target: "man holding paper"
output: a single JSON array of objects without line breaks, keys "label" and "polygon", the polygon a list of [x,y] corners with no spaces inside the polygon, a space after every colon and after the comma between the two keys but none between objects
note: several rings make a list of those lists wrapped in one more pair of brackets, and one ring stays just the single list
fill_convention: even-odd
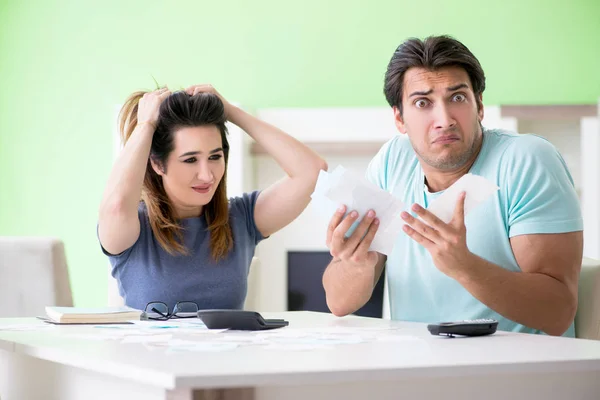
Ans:
[{"label": "man holding paper", "polygon": [[396,127],[401,134],[387,142],[371,162],[365,176],[369,181],[407,206],[400,214],[403,223],[390,251],[385,253],[372,244],[384,222],[373,212],[355,212],[347,201],[332,217],[327,234],[327,243],[333,258],[323,277],[328,306],[336,316],[353,313],[368,301],[386,263],[392,318],[406,321],[435,322],[490,318],[497,319],[501,330],[574,336],[573,320],[577,309],[577,288],[583,248],[582,217],[572,178],[563,159],[555,148],[541,137],[483,128],[481,124],[484,114],[482,95],[485,88],[485,76],[478,60],[463,43],[446,36],[411,39],[397,47],[387,68],[384,89],[387,100],[393,109]]}]

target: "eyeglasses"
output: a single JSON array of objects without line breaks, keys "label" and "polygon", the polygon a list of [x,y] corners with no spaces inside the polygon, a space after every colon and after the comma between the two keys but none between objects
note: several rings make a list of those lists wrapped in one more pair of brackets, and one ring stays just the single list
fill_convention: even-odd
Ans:
[{"label": "eyeglasses", "polygon": [[151,302],[147,304],[144,311],[139,318],[142,320],[168,320],[172,318],[196,318],[199,308],[196,303],[189,301],[181,301],[176,303],[171,313],[170,313],[167,305],[163,302]]}]

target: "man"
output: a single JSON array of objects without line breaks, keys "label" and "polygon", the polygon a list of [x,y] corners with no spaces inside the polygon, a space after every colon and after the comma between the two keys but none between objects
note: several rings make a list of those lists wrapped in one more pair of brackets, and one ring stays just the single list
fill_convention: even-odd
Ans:
[{"label": "man", "polygon": [[[399,135],[387,142],[371,162],[367,171],[368,179],[408,204],[412,213],[403,212],[401,216],[406,223],[389,257],[367,250],[377,230],[378,220],[372,212],[366,215],[352,235],[345,240],[344,234],[357,218],[356,211],[345,216],[344,206],[331,219],[327,234],[327,244],[333,257],[323,276],[328,306],[334,314],[340,316],[355,312],[368,301],[386,263],[392,318],[406,321],[435,322],[490,318],[497,319],[501,330],[574,336],[573,320],[577,309],[577,292],[583,245],[581,212],[571,176],[562,158],[554,147],[541,137],[482,128],[483,112],[482,95],[485,88],[485,76],[478,60],[462,43],[447,36],[437,36],[421,40],[409,39],[397,48],[387,68],[384,91],[393,112]],[[459,195],[452,221],[446,224],[427,211],[427,206],[446,189],[467,173],[483,176],[501,188],[494,196],[464,216],[465,193]]]}]

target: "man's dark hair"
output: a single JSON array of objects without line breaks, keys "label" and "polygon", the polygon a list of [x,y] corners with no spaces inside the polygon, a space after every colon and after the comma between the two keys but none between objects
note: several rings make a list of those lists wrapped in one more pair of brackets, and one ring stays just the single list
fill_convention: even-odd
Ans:
[{"label": "man's dark hair", "polygon": [[442,68],[455,66],[463,68],[469,76],[474,93],[477,99],[478,109],[480,105],[479,98],[485,89],[485,76],[482,68],[478,60],[465,45],[450,36],[443,35],[441,36],[431,36],[423,40],[416,38],[410,38],[400,45],[395,51],[387,67],[384,84],[384,93],[390,106],[397,106],[402,116],[402,99],[404,76],[407,70],[414,67],[434,71]]}]

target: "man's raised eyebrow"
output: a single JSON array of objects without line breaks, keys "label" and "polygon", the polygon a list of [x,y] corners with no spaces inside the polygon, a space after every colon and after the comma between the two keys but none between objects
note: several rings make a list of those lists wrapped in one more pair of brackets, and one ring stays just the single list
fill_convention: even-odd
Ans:
[{"label": "man's raised eyebrow", "polygon": [[410,94],[409,98],[415,96],[426,96],[432,93],[433,91],[433,89],[431,89],[427,91],[417,91]]},{"label": "man's raised eyebrow", "polygon": [[448,92],[455,91],[459,89],[462,89],[467,88],[467,90],[469,86],[465,83],[461,83],[454,86],[446,88]]}]

